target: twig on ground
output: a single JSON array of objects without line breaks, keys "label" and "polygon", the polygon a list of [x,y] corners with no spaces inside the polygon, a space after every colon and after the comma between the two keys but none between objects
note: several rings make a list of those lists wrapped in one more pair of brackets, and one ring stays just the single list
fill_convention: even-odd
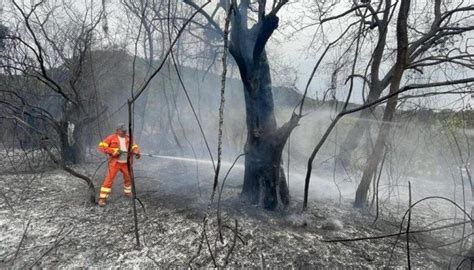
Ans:
[{"label": "twig on ground", "polygon": [[232,245],[229,249],[224,261],[224,267],[226,267],[228,265],[229,259],[236,245],[237,240],[238,236],[238,222],[236,218],[235,220],[235,227],[234,236],[233,240]]},{"label": "twig on ground", "polygon": [[206,229],[207,221],[207,217],[205,221],[204,222],[203,231],[204,239],[205,237],[207,247],[215,267],[219,267],[218,266],[217,262],[213,254],[211,246],[207,235]]},{"label": "twig on ground", "polygon": [[16,259],[18,255],[24,240],[26,237],[27,232],[30,225],[31,219],[27,221],[27,223],[24,231],[15,253],[12,259],[12,261],[13,263]]},{"label": "twig on ground", "polygon": [[14,208],[12,206],[9,201],[4,192],[0,190],[0,192],[2,196],[3,197],[6,204],[10,209],[13,212],[15,212]]},{"label": "twig on ground", "polygon": [[[54,249],[56,248],[61,241],[75,229],[75,227],[74,227],[65,233],[54,242],[52,246],[45,251],[32,265],[27,268],[30,269],[31,269],[38,263],[48,254]],[[65,225],[60,231],[58,235],[60,235],[65,228],[66,227]]]},{"label": "twig on ground", "polygon": [[[366,240],[374,240],[387,238],[394,237],[398,237],[406,234],[406,230],[405,232],[400,232],[382,235],[354,238],[336,239],[322,240],[322,242],[332,243],[343,242],[363,241]],[[462,225],[466,223],[470,223],[470,221],[461,221],[463,222],[454,223],[438,227],[428,229],[418,230],[414,230],[410,231],[410,234],[429,232],[440,230],[457,226]]]}]

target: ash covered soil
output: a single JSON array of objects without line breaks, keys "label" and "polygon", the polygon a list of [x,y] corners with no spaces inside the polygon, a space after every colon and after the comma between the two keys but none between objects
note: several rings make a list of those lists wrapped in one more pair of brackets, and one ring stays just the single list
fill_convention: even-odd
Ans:
[{"label": "ash covered soil", "polygon": [[[196,168],[178,161],[160,161],[159,165],[142,162],[136,164],[137,194],[144,207],[137,205],[141,248],[136,247],[131,200],[121,195],[122,179],[119,175],[114,185],[113,193],[106,207],[101,208],[87,202],[87,191],[85,183],[60,170],[49,170],[41,174],[15,173],[0,175],[1,194],[0,203],[0,268],[53,267],[118,267],[122,268],[141,267],[214,267],[214,262],[232,267],[252,267],[355,268],[406,267],[406,238],[401,237],[393,249],[396,237],[375,240],[338,243],[327,243],[322,240],[380,235],[399,231],[400,212],[387,204],[375,225],[373,213],[353,209],[349,199],[337,200],[311,201],[309,210],[302,214],[300,199],[295,195],[291,206],[284,212],[269,212],[240,201],[239,194],[242,176],[239,172],[232,174],[222,196],[223,242],[217,241],[218,237],[215,211],[211,210],[206,228],[207,237],[202,239],[203,219],[206,212],[212,186],[212,171],[201,169],[199,173],[200,190],[197,185]],[[458,239],[450,229],[427,233],[421,233],[411,238],[411,266],[426,269],[447,268],[450,256],[456,252],[443,246]],[[421,211],[414,212],[411,225],[414,230],[443,218],[429,205]],[[90,164],[74,168],[91,176],[98,164]],[[99,188],[104,172],[102,167],[94,178]],[[434,223],[432,227],[450,223],[451,221]],[[213,252],[211,257],[209,247]]]}]

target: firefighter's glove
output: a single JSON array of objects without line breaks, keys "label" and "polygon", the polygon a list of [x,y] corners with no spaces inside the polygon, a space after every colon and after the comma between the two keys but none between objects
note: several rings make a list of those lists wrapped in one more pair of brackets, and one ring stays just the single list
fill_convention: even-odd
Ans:
[{"label": "firefighter's glove", "polygon": [[111,155],[112,157],[116,157],[120,156],[121,152],[120,150],[117,150],[113,151]]}]

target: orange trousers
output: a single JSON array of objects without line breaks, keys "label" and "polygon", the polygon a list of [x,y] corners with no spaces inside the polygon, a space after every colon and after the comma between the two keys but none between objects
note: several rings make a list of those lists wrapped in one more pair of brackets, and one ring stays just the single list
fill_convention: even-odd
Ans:
[{"label": "orange trousers", "polygon": [[106,199],[110,194],[111,193],[113,184],[116,176],[119,171],[122,173],[124,180],[124,193],[129,195],[132,192],[131,187],[131,180],[127,165],[127,163],[113,162],[114,163],[109,163],[106,177],[105,178],[102,186],[100,192],[99,198],[104,199]]}]

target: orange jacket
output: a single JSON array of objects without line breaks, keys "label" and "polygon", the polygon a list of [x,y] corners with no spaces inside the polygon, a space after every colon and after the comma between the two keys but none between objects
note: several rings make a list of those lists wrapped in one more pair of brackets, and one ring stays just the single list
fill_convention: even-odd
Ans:
[{"label": "orange jacket", "polygon": [[[104,153],[109,155],[109,162],[112,166],[113,165],[119,160],[119,153],[120,147],[119,136],[116,134],[112,134],[99,143],[98,147],[100,152]],[[140,152],[139,148],[137,144],[132,144],[132,145],[131,149],[133,154],[139,154]],[[128,151],[130,139],[128,135],[127,134],[125,138],[126,140],[126,147]]]}]

